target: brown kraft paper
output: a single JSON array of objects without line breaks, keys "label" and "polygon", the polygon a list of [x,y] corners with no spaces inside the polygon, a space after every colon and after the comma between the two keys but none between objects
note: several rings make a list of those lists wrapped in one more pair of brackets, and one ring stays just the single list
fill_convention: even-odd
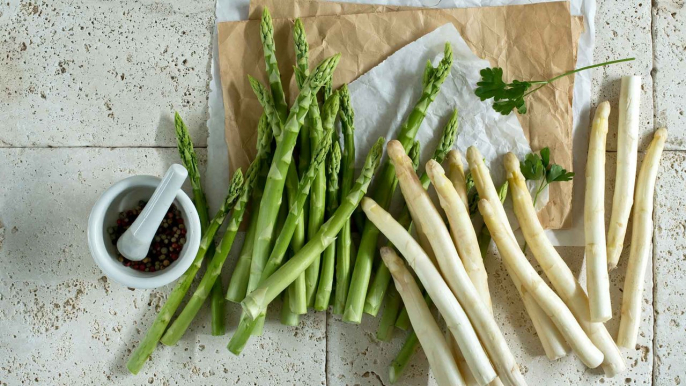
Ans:
[{"label": "brown kraft paper", "polygon": [[[299,0],[293,3],[274,1],[269,4],[273,15],[283,16],[294,10],[298,12],[328,12],[329,4],[342,9],[352,5],[354,10],[376,12],[341,15],[322,15],[302,18],[308,37],[311,65],[340,51],[342,58],[334,76],[334,88],[352,81],[378,64],[398,49],[446,23],[453,23],[474,53],[503,69],[505,80],[543,80],[574,68],[579,23],[570,16],[568,2],[559,2],[500,7],[445,9],[414,9],[406,11],[401,8],[351,4],[323,3]],[[252,75],[267,84],[259,31],[259,20],[218,23],[219,61],[225,109],[225,126],[231,169],[245,168],[255,155],[256,125],[262,110],[247,81],[247,74]],[[553,160],[568,170],[572,170],[572,102],[573,78],[567,76],[527,97],[528,114],[517,116],[533,149],[550,147]],[[545,227],[554,229],[569,226],[571,218],[572,183],[550,184],[550,201],[539,215]],[[296,90],[293,76],[292,18],[274,19],[277,54],[286,93],[292,101],[296,95],[289,90]],[[269,0],[259,0],[262,5]]]}]

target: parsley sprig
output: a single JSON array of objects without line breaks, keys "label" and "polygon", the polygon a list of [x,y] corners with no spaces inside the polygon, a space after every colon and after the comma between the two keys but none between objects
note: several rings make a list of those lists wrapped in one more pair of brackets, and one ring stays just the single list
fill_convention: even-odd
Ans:
[{"label": "parsley sprig", "polygon": [[[503,115],[507,115],[516,108],[519,114],[526,114],[527,110],[524,98],[530,94],[551,83],[559,79],[584,70],[628,61],[632,61],[636,58],[627,58],[625,59],[611,61],[584,67],[567,72],[547,80],[539,81],[525,81],[513,80],[510,84],[503,81],[503,69],[498,67],[492,68],[485,68],[480,71],[482,79],[478,84],[475,93],[482,101],[494,98],[493,109]],[[535,89],[529,90],[533,85],[539,85]]]},{"label": "parsley sprig", "polygon": [[534,194],[533,203],[535,207],[537,199],[542,191],[552,182],[560,182],[572,180],[574,173],[568,171],[557,164],[550,164],[550,149],[546,147],[540,150],[540,155],[535,153],[531,153],[526,156],[524,162],[521,162],[520,169],[526,180],[540,181]]},{"label": "parsley sprig", "polygon": [[[535,153],[531,153],[526,156],[524,162],[520,162],[520,169],[526,180],[539,181],[534,194],[533,201],[534,208],[540,194],[550,183],[568,181],[572,180],[574,173],[568,171],[557,164],[550,164],[550,149],[546,147],[540,150],[540,155]],[[472,174],[469,170],[466,174],[466,187],[468,194],[468,204],[470,216],[473,218],[478,212],[478,207],[479,195],[475,188]],[[485,257],[491,238],[489,231],[484,225],[478,233],[477,237],[482,257]],[[505,181],[498,189],[498,195],[501,202],[505,201],[508,191],[508,181]],[[526,252],[527,246],[526,241],[521,249]]]}]

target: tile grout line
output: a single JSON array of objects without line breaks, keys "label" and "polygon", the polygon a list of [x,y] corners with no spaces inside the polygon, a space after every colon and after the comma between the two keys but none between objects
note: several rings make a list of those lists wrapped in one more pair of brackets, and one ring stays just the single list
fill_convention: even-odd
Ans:
[{"label": "tile grout line", "polygon": [[[652,252],[652,283],[653,281],[652,296],[653,329],[652,336],[652,359],[651,386],[656,384],[658,358],[656,349],[657,329],[657,274],[656,269],[657,253],[656,243],[653,241]],[[655,18],[654,14],[656,11],[657,1],[651,1],[650,14],[651,27],[650,31],[651,35],[652,67],[650,72],[650,76],[652,81],[653,125],[655,127],[655,121],[657,105],[656,78],[655,80],[656,66],[656,59],[655,44],[656,40],[655,31]],[[655,223],[653,220],[653,240],[657,238]],[[653,219],[655,216],[655,203],[653,203]]]},{"label": "tile grout line", "polygon": [[[68,146],[0,146],[0,150],[7,149],[175,149],[178,147],[175,145],[171,145],[167,146],[163,145],[147,146],[80,146],[78,145],[72,146],[66,145]],[[206,149],[209,147],[207,145],[201,146],[194,145],[193,147],[196,149]]]},{"label": "tile grout line", "polygon": [[328,328],[330,317],[329,311],[327,306],[327,309],[325,313],[325,351],[324,374],[324,384],[328,386],[328,375],[329,353]]},{"label": "tile grout line", "polygon": [[[165,146],[167,145],[141,146],[80,146],[75,146],[0,146],[0,151],[8,149],[112,149],[110,150],[119,149],[175,149],[178,147],[174,145]],[[666,149],[662,153],[682,153],[686,152],[686,149]],[[200,146],[194,145],[194,149],[208,149],[207,145]],[[617,150],[606,150],[606,153],[617,153]],[[646,152],[639,149],[639,153],[643,154]]]}]

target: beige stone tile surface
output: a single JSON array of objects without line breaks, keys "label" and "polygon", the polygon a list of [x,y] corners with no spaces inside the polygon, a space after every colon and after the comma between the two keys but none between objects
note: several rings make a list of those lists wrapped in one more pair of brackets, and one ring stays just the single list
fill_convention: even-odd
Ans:
[{"label": "beige stone tile surface", "polygon": [[655,1],[653,8],[654,72],[655,87],[654,91],[655,103],[655,126],[666,126],[670,132],[670,137],[666,145],[666,149],[686,150],[686,108],[684,104],[684,97],[686,93],[686,81],[684,75],[686,71],[686,9],[683,1],[673,0]]},{"label": "beige stone tile surface", "polygon": [[[316,383],[325,381],[325,317],[323,313],[307,315],[299,328],[286,328],[278,322],[279,304],[270,313],[264,336],[252,340],[240,357],[235,357],[225,349],[230,335],[218,338],[210,335],[210,311],[204,307],[177,347],[158,347],[151,360],[137,376],[130,375],[124,366],[128,356],[153,320],[158,309],[171,289],[171,285],[154,290],[128,289],[106,278],[91,259],[86,238],[86,225],[91,206],[104,190],[118,180],[133,174],[162,175],[169,164],[179,161],[176,149],[0,149],[0,157],[6,164],[0,168],[0,261],[0,369],[0,386],[28,383],[58,385],[105,384],[111,381],[124,385],[249,384],[270,380],[277,384],[296,384],[303,378]],[[231,304],[227,309],[227,332],[231,334],[238,322],[240,307]],[[205,150],[198,150],[204,171]],[[223,281],[228,282],[228,268]]]},{"label": "beige stone tile surface", "polygon": [[686,343],[686,262],[686,152],[669,152],[663,155],[656,190],[654,219],[655,223],[654,244],[654,256],[653,260],[655,280],[655,340],[654,345],[656,353],[654,380],[656,385],[677,385],[686,383],[686,358],[684,354]]},{"label": "beige stone tile surface", "polygon": [[[236,358],[225,349],[229,336],[218,338],[209,335],[209,312],[205,307],[177,347],[159,347],[139,376],[129,376],[124,367],[126,358],[145,332],[170,289],[130,290],[106,279],[90,258],[86,238],[86,219],[96,198],[117,179],[138,173],[160,175],[177,159],[171,112],[179,110],[188,124],[196,146],[205,146],[211,34],[215,1],[200,2],[71,0],[56,2],[8,0],[0,4],[0,117],[4,125],[0,132],[0,329],[0,385],[30,384],[71,385],[91,384],[154,385],[218,384],[279,385],[388,385],[388,368],[407,335],[397,329],[392,342],[379,342],[374,338],[379,319],[366,316],[360,326],[343,323],[337,316],[310,313],[298,328],[283,327],[278,321],[279,303],[270,311],[264,336],[252,339],[242,356]],[[593,106],[608,99],[613,107],[608,138],[606,216],[610,214],[615,167],[617,108],[621,75],[642,75],[640,151],[645,150],[656,127],[666,125],[670,133],[656,188],[654,254],[647,274],[639,342],[633,350],[623,350],[629,370],[613,379],[605,378],[599,369],[589,370],[572,354],[553,363],[546,359],[532,325],[494,247],[486,260],[496,317],[530,385],[677,385],[686,383],[685,228],[686,121],[682,102],[686,93],[686,12],[682,0],[597,0],[595,63],[633,56],[637,61],[593,70]],[[614,317],[607,325],[612,336],[616,334],[629,247],[629,233],[619,268],[610,274]],[[421,349],[407,369],[400,385],[435,385]],[[559,248],[560,254],[584,283],[583,248]],[[240,306],[227,306],[227,331],[230,335],[238,322]],[[231,257],[224,271],[225,284],[235,263]],[[64,149],[18,149],[13,147],[50,147]],[[206,151],[199,149],[203,173]]]},{"label": "beige stone tile surface", "polygon": [[616,64],[591,70],[593,72],[592,115],[596,104],[606,100],[610,101],[612,109],[610,117],[607,147],[607,151],[617,151],[617,123],[621,76],[638,75],[642,78],[640,109],[641,111],[639,145],[639,149],[645,149],[650,140],[653,130],[653,81],[651,74],[653,67],[653,57],[651,31],[651,2],[641,0],[598,0],[597,4],[596,25],[596,39],[594,55],[594,62],[596,63],[632,57],[637,59],[631,62]]},{"label": "beige stone tile surface", "polygon": [[186,120],[196,144],[206,145],[207,98],[209,94],[211,38],[214,21],[215,2],[210,0],[187,2],[169,1],[112,1],[85,0],[51,1],[6,0],[0,7],[0,61],[2,84],[0,91],[0,121],[4,122],[0,135],[0,146],[104,146],[175,146],[174,132],[166,130],[175,110],[180,111]]}]

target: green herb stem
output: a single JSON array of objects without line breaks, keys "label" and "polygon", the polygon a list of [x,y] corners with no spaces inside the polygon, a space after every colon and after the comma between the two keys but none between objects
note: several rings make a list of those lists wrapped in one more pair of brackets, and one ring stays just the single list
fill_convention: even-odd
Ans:
[{"label": "green herb stem", "polygon": [[626,62],[635,60],[635,58],[624,58],[626,59],[621,59],[592,65],[569,71],[562,74],[554,77],[546,81],[530,81],[529,83],[534,84],[538,84],[542,85],[538,87],[525,93],[523,96],[526,96],[551,83],[557,80],[572,74],[586,70],[599,67],[610,65],[618,63]]}]

